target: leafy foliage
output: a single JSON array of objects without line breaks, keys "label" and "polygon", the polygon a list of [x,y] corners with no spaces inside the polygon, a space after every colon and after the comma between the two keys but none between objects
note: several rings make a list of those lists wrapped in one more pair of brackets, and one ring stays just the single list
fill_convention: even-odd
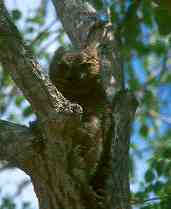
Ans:
[{"label": "leafy foliage", "polygon": [[[170,107],[171,99],[171,79],[170,60],[171,52],[170,48],[171,42],[171,5],[169,0],[147,0],[133,1],[127,0],[121,1],[117,0],[113,1],[109,0],[96,0],[92,2],[98,11],[99,17],[104,18],[112,22],[114,28],[118,28],[119,37],[122,43],[121,50],[124,61],[125,74],[127,87],[135,93],[140,102],[140,106],[137,112],[136,123],[135,121],[133,136],[134,141],[131,147],[131,168],[133,169],[131,179],[136,178],[136,173],[140,170],[141,174],[136,185],[137,189],[132,195],[135,200],[133,204],[138,204],[138,208],[145,209],[169,209],[171,204],[171,182],[170,178],[171,170],[171,146],[170,142],[171,134],[170,128],[171,124],[171,111]],[[58,44],[67,46],[68,42],[65,33],[59,22],[55,20],[55,13],[52,18],[48,0],[42,0],[40,4],[32,11],[25,15],[21,9],[14,8],[10,11],[12,19],[17,23],[26,41],[31,47],[37,57],[46,70],[53,52]],[[32,115],[32,111],[19,91],[6,73],[0,68],[0,115],[8,119],[17,120],[24,120],[28,121]],[[1,208],[15,208],[7,198],[2,204]],[[146,168],[142,169],[144,164]],[[150,199],[152,201],[144,201]]]},{"label": "leafy foliage", "polygon": [[[0,204],[0,209],[16,209],[17,207],[17,206],[10,197],[5,197],[7,198],[3,198],[2,201],[1,206]],[[31,209],[30,203],[27,202],[23,202],[22,205],[21,209]]]}]

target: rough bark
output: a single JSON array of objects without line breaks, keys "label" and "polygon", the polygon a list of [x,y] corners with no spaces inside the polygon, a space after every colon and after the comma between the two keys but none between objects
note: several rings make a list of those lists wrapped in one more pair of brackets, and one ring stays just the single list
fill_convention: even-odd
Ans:
[{"label": "rough bark", "polygon": [[101,51],[102,56],[101,59],[102,69],[103,73],[106,78],[104,82],[105,88],[110,84],[110,79],[111,73],[113,70],[115,81],[115,88],[119,89],[123,89],[124,81],[123,69],[123,65],[120,53],[118,40],[117,36],[115,37],[112,29],[112,25],[109,23],[101,22],[99,19],[97,14],[90,1],[74,0],[68,1],[70,0],[57,1],[59,0],[52,0],[53,3],[56,9],[56,12],[63,25],[63,26],[74,46],[78,48],[84,48],[88,44],[99,44],[102,46]]},{"label": "rough bark", "polygon": [[11,165],[18,167],[22,169],[25,167],[25,163],[31,158],[33,154],[32,149],[32,143],[35,139],[35,137],[27,127],[16,124],[9,122],[1,120],[0,121],[0,142],[1,146],[0,151],[1,149],[0,155],[0,159],[6,161],[10,162]]},{"label": "rough bark", "polygon": [[111,31],[111,25],[105,23],[101,23],[97,16],[95,9],[87,2],[79,0],[53,0],[58,15],[75,48],[83,48],[88,44],[92,43],[96,45],[100,45],[99,50],[102,69],[102,73],[110,75],[105,78],[104,85],[107,90],[113,67],[116,82],[115,89],[116,93],[110,106],[110,110],[106,109],[97,120],[92,121],[88,124],[82,121],[82,110],[80,106],[76,104],[72,104],[66,99],[62,95],[51,83],[47,76],[42,73],[41,68],[34,58],[30,50],[24,43],[17,29],[11,21],[2,0],[0,0],[0,61],[4,69],[8,71],[31,105],[38,118],[37,125],[29,128],[4,122],[0,122],[0,127],[1,131],[0,138],[0,159],[8,161],[21,168],[30,175],[36,193],[39,201],[39,205],[41,209],[70,209],[95,209],[99,208],[112,209],[130,209],[129,194],[129,166],[128,164],[131,127],[137,105],[135,98],[130,92],[124,90],[124,80],[122,64],[122,60],[119,52],[117,39],[113,35]]},{"label": "rough bark", "polygon": [[[13,79],[17,85],[23,92],[25,96],[28,100],[32,106],[34,111],[38,114],[40,118],[45,118],[50,117],[58,112],[72,112],[72,107],[69,103],[56,89],[51,83],[46,75],[43,74],[40,66],[34,58],[32,54],[30,49],[25,45],[16,27],[11,21],[5,8],[2,1],[0,1],[0,43],[1,49],[0,54],[1,62],[4,67],[4,69],[8,69],[8,71]],[[75,108],[75,112],[79,108]]]}]

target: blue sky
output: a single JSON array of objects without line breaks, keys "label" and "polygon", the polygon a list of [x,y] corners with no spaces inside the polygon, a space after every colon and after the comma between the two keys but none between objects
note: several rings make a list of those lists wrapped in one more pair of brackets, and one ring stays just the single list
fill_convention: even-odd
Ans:
[{"label": "blue sky", "polygon": [[[0,196],[8,194],[13,196],[16,190],[17,186],[21,180],[25,179],[29,179],[29,177],[23,172],[18,169],[13,169],[15,170],[5,171],[0,174],[0,186],[2,189],[2,195]],[[5,0],[6,4],[9,9],[16,8],[22,9],[22,10],[24,17],[26,17],[32,13],[31,11],[35,8],[36,8],[40,1],[30,0],[24,0],[26,1],[21,0],[17,0],[13,1],[9,0]],[[25,188],[21,195],[14,199],[18,203],[18,207],[20,207],[22,201],[31,201],[34,209],[38,208],[38,205],[36,197],[31,184]],[[137,173],[135,181],[141,178],[142,178],[142,174],[146,168],[146,164],[144,162],[144,155],[142,159],[137,158],[136,164],[137,168]],[[144,72],[141,65],[140,61],[139,61],[135,59],[132,64],[136,67],[134,68],[137,69],[137,73],[142,72],[141,75],[141,81],[144,82],[146,76],[142,73]],[[140,143],[142,144],[141,148],[143,149],[146,145],[139,137],[138,133],[135,132],[135,133],[132,138],[132,141],[136,143]],[[48,16],[48,20],[47,24],[54,18],[55,14],[52,5],[50,5],[49,10]],[[19,29],[22,30],[24,26],[22,20],[19,24]],[[136,190],[137,188],[136,184],[135,184],[131,186],[132,190]],[[56,45],[53,49],[53,47],[49,49],[53,52]],[[138,130],[137,127],[133,130]]]},{"label": "blue sky", "polygon": [[[6,171],[0,173],[0,187],[2,190],[0,193],[0,198],[8,194],[12,196],[15,194],[17,187],[21,181],[21,180],[30,178],[23,172],[17,169]],[[23,11],[23,15],[26,17],[32,13],[31,11],[40,3],[40,0],[34,1],[36,0],[12,0],[14,1],[9,0],[5,0],[6,4],[9,9],[15,8],[19,8]],[[148,152],[144,152],[140,158],[136,157],[136,175],[135,184],[131,185],[132,190],[137,190],[137,182],[143,178],[144,171],[146,170],[147,166],[145,162],[151,155],[151,151],[149,149]],[[15,200],[20,208],[22,201],[31,201],[34,209],[38,209],[38,204],[36,196],[34,192],[31,184],[24,189],[24,190]],[[146,74],[143,68],[140,60],[136,58],[131,62],[134,67],[135,71],[142,84],[146,79]],[[139,128],[138,122],[134,124],[134,133],[131,140],[136,144],[138,144],[142,150],[147,148],[147,143],[140,137],[138,132]],[[164,99],[171,98],[171,88],[166,87],[161,85],[157,92],[158,96],[159,97]],[[52,21],[55,17],[55,13],[51,4],[48,9],[48,13],[47,24]],[[171,108],[167,107],[169,108],[161,109],[161,113],[167,116],[171,114]],[[163,124],[161,131],[163,131],[171,126],[171,125],[167,124]],[[56,47],[55,44],[48,48],[49,51],[53,53]],[[19,25],[20,30],[23,30],[24,25],[23,25],[22,20]],[[47,63],[42,63],[45,64]]]},{"label": "blue sky", "polygon": [[[1,201],[3,197],[8,196],[13,197],[15,202],[17,203],[17,209],[20,209],[21,207],[21,203],[26,201],[27,202],[28,201],[32,203],[32,208],[34,209],[38,209],[38,202],[35,194],[33,188],[32,184],[30,184],[27,186],[25,188],[22,193],[18,196],[15,197],[16,192],[18,187],[22,181],[26,180],[30,180],[30,177],[27,175],[22,171],[18,169],[13,169],[5,171],[4,171],[0,173],[0,201]],[[17,8],[21,9],[23,11],[23,15],[26,16],[31,13],[29,12],[34,9],[39,4],[40,0],[14,0],[5,0],[6,6],[7,4],[8,9]],[[19,26],[20,29],[22,29],[22,22]]]}]

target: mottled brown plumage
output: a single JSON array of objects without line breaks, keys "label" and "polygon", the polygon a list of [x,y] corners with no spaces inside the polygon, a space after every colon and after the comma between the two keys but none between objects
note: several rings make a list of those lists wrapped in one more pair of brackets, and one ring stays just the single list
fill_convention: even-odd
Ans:
[{"label": "mottled brown plumage", "polygon": [[[73,145],[71,156],[69,156],[70,162],[69,164],[77,167],[77,162],[80,163],[81,169],[85,170],[87,180],[91,183],[93,176],[94,176],[103,152],[103,146],[104,140],[101,120],[104,117],[106,109],[106,101],[105,94],[104,90],[100,81],[100,75],[101,71],[100,62],[97,50],[94,48],[88,47],[79,52],[67,52],[64,48],[60,47],[55,53],[50,66],[49,72],[50,78],[59,91],[68,99],[72,102],[80,104],[83,108],[82,127],[83,128],[74,130],[72,135]],[[80,178],[77,173],[76,178]]]},{"label": "mottled brown plumage", "polygon": [[63,95],[72,102],[80,104],[83,107],[84,111],[89,112],[94,111],[98,108],[102,107],[105,101],[105,96],[104,91],[100,82],[100,62],[97,50],[94,48],[88,47],[80,52],[66,52],[64,48],[60,47],[56,52],[51,63],[49,72],[50,78],[54,84]]}]

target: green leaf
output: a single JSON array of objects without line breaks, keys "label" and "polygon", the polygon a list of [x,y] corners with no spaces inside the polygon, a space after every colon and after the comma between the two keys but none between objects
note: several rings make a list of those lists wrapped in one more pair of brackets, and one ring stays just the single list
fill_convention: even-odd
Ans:
[{"label": "green leaf", "polygon": [[153,105],[154,97],[152,91],[148,90],[146,90],[146,91],[143,98],[143,102],[147,104],[149,108],[150,107]]},{"label": "green leaf", "polygon": [[30,206],[32,205],[28,202],[23,202],[22,205],[22,209],[27,209],[32,208]]},{"label": "green leaf", "polygon": [[148,184],[148,186],[146,186],[145,190],[146,191],[144,192],[148,194],[154,190],[153,185],[154,184]]},{"label": "green leaf", "polygon": [[19,108],[24,100],[24,97],[22,96],[17,96],[15,100],[16,107],[17,105]]},{"label": "green leaf", "polygon": [[158,161],[155,161],[155,166],[154,166],[159,177],[160,176],[163,174],[163,173],[165,165],[165,162],[162,160]]},{"label": "green leaf", "polygon": [[145,179],[148,183],[153,181],[155,178],[155,176],[152,170],[147,170],[145,174]]},{"label": "green leaf", "polygon": [[15,21],[19,20],[22,16],[22,14],[20,10],[16,9],[15,9],[11,11],[11,15],[13,20]]},{"label": "green leaf", "polygon": [[163,182],[159,181],[158,181],[154,184],[153,185],[153,189],[155,192],[156,193],[160,193],[163,188],[164,184]]},{"label": "green leaf", "polygon": [[115,10],[115,4],[112,4],[110,7],[111,21],[114,22],[112,23],[117,22],[118,19],[117,14]]},{"label": "green leaf", "polygon": [[[130,20],[127,22],[126,22],[124,27],[123,34],[125,38],[125,43],[126,43],[128,47],[134,47],[134,46],[136,43],[138,36],[140,32],[140,26],[139,24],[138,17],[136,16]],[[130,29],[131,27],[131,31]],[[135,27],[132,27],[133,26]]]},{"label": "green leaf", "polygon": [[166,72],[165,75],[163,77],[162,81],[166,83],[169,83],[170,85],[171,81],[171,75],[168,71],[168,75]]},{"label": "green leaf", "polygon": [[30,106],[26,107],[23,111],[23,113],[22,113],[24,117],[28,117],[29,116],[33,113],[31,107],[32,106]]},{"label": "green leaf", "polygon": [[33,33],[35,31],[34,27],[29,27],[26,29],[26,33]]},{"label": "green leaf", "polygon": [[95,5],[97,9],[97,10],[101,10],[103,7],[103,1],[101,0],[95,0]]},{"label": "green leaf", "polygon": [[141,6],[142,4],[142,11],[144,23],[149,27],[152,27],[152,20],[153,18],[152,13],[151,0],[143,0]]},{"label": "green leaf", "polygon": [[129,81],[130,86],[130,90],[134,91],[139,88],[140,85],[138,79],[136,78],[131,78]]},{"label": "green leaf", "polygon": [[32,18],[27,18],[27,22],[35,23],[39,25],[42,25],[44,22],[44,18],[41,16],[36,16]]},{"label": "green leaf", "polygon": [[157,40],[159,41],[157,41],[153,44],[152,44],[148,46],[152,49],[150,50],[153,50],[156,54],[161,55],[165,52],[165,44],[161,41]]},{"label": "green leaf", "polygon": [[15,203],[13,203],[12,199],[11,199],[7,197],[5,197],[4,199],[3,197],[1,208],[4,209],[15,209],[16,207]]},{"label": "green leaf", "polygon": [[147,138],[148,137],[149,129],[147,125],[145,124],[143,124],[140,129],[140,133],[142,137]]},{"label": "green leaf", "polygon": [[141,55],[148,55],[150,51],[150,50],[149,46],[146,46],[143,42],[137,41],[136,41],[134,45],[136,49],[138,54]]},{"label": "green leaf", "polygon": [[7,86],[12,84],[12,80],[10,76],[8,75],[10,74],[5,71],[4,72],[3,70],[2,75],[1,85]]},{"label": "green leaf", "polygon": [[171,14],[170,10],[167,9],[157,8],[156,7],[155,12],[156,21],[158,25],[158,29],[161,35],[167,35],[171,33]]},{"label": "green leaf", "polygon": [[171,155],[171,151],[170,147],[166,148],[165,147],[165,151],[164,149],[162,154],[164,158],[166,158],[170,159]]}]

